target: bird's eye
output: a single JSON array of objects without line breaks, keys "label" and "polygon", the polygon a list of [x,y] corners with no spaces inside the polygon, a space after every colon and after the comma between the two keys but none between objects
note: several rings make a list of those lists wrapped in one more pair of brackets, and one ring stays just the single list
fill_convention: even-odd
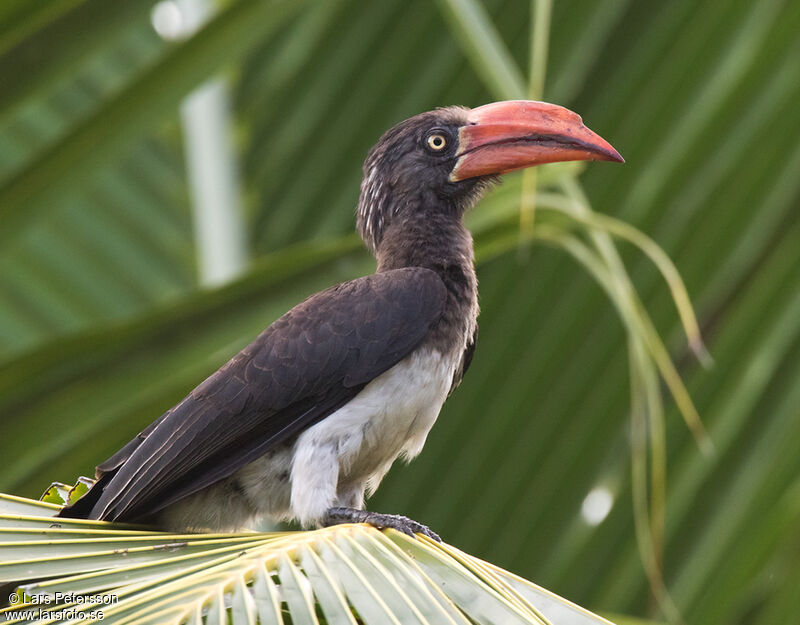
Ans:
[{"label": "bird's eye", "polygon": [[447,140],[443,134],[436,133],[428,136],[426,142],[428,147],[432,150],[437,152],[443,150],[447,144]]}]

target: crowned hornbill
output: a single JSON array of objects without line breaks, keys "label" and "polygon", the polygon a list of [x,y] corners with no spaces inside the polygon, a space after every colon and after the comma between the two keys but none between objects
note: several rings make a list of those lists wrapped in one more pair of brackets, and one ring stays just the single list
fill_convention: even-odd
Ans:
[{"label": "crowned hornbill", "polygon": [[556,105],[529,101],[507,101],[472,109],[449,107],[417,115],[388,130],[367,155],[357,212],[358,232],[377,259],[377,273],[337,285],[309,297],[269,326],[260,336],[97,469],[97,482],[85,496],[61,512],[61,516],[108,520],[153,522],[170,530],[226,530],[242,527],[258,517],[298,521],[305,526],[357,521],[436,536],[425,527],[404,517],[363,511],[364,497],[375,489],[398,456],[417,456],[448,394],[458,385],[472,358],[477,332],[478,301],[471,235],[461,222],[464,213],[500,174],[543,163],[573,160],[623,161],[608,143],[585,127],[577,114]]}]

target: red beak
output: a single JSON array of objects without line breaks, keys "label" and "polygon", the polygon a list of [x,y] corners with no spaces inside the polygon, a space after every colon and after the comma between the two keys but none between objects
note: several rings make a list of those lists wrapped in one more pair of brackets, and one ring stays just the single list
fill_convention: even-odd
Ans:
[{"label": "red beak", "polygon": [[501,174],[545,163],[580,160],[601,160],[617,162],[625,161],[609,143],[584,126],[579,115],[563,107],[542,102],[518,100],[498,102],[472,109],[468,117],[468,124],[459,129],[459,148],[456,155],[458,159],[450,177],[453,182],[479,176]]}]

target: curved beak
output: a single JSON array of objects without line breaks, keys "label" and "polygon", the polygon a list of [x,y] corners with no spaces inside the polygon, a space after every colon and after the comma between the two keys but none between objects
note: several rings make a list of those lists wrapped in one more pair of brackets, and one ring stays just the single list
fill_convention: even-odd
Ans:
[{"label": "curved beak", "polygon": [[472,109],[468,117],[468,124],[460,128],[457,161],[449,179],[454,182],[478,176],[501,174],[545,163],[581,160],[601,160],[617,162],[625,162],[619,153],[606,141],[583,125],[580,116],[566,108],[543,102],[518,100],[498,102]]}]

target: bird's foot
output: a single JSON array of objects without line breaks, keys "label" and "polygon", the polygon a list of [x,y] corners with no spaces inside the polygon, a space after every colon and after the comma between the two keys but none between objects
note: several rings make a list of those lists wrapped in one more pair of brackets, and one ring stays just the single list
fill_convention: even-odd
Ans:
[{"label": "bird's foot", "polygon": [[367,523],[379,528],[392,528],[413,537],[418,532],[438,542],[442,542],[440,537],[426,526],[402,515],[382,514],[354,508],[342,507],[335,507],[327,510],[322,522],[323,526],[328,526],[345,523]]}]

